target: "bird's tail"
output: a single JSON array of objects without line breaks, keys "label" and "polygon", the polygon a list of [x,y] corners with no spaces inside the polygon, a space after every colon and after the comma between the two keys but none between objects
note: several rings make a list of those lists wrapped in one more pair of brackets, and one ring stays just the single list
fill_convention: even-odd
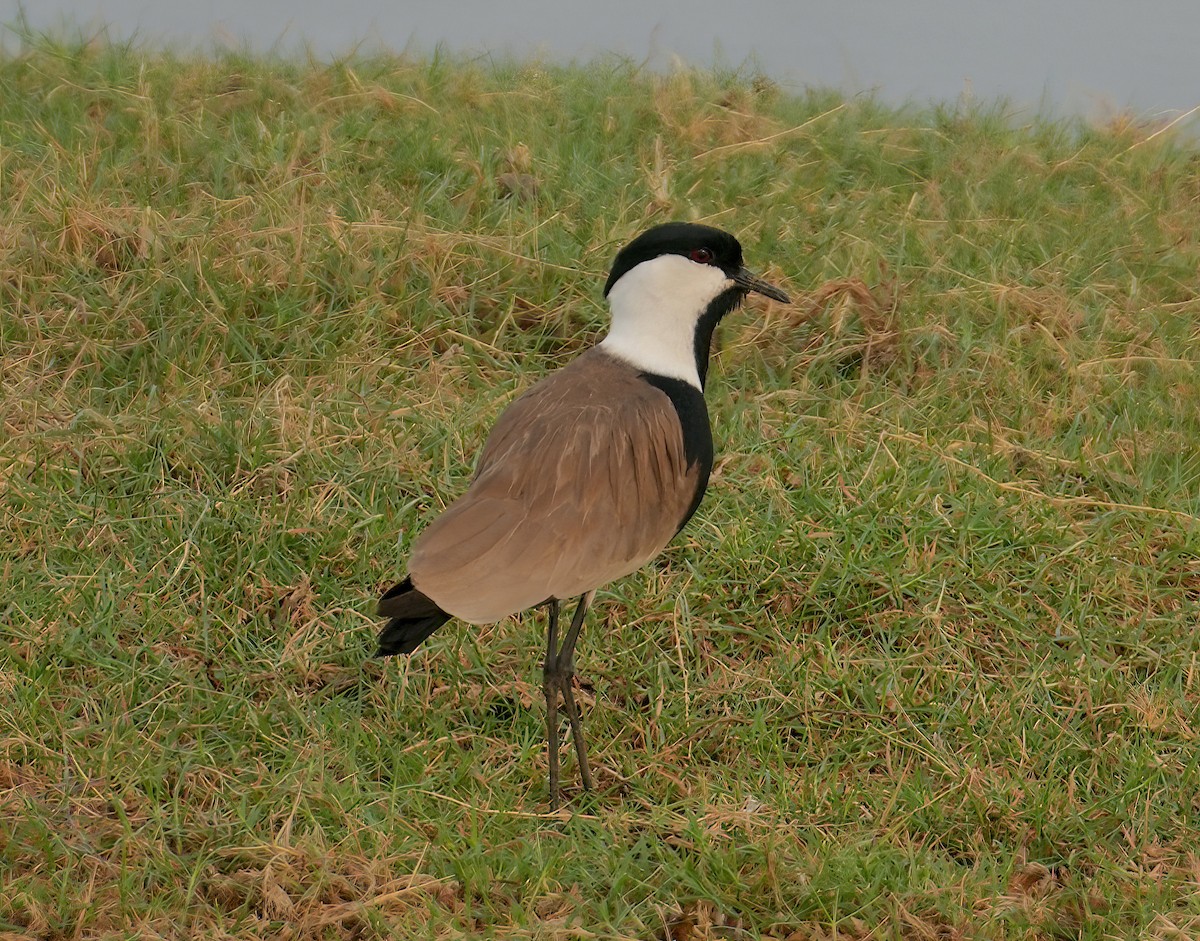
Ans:
[{"label": "bird's tail", "polygon": [[377,609],[378,616],[390,618],[379,635],[379,646],[376,656],[412,653],[420,644],[451,617],[429,598],[414,587],[410,576],[386,592],[380,600]]}]

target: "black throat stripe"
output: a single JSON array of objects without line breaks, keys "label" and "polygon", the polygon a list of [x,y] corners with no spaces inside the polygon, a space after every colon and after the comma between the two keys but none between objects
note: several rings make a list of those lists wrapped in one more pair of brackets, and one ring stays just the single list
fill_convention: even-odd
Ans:
[{"label": "black throat stripe", "polygon": [[723,292],[712,300],[697,322],[694,335],[694,353],[698,375],[702,390],[705,386],[712,339],[716,327],[725,316],[742,303],[746,292],[740,288],[734,287]]}]

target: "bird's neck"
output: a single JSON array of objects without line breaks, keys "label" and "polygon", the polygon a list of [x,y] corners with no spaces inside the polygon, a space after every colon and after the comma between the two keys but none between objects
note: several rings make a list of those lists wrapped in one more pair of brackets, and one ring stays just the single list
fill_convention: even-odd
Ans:
[{"label": "bird's neck", "polygon": [[664,256],[630,270],[609,290],[613,325],[600,347],[608,353],[651,375],[680,380],[703,392],[713,333],[719,320],[737,305],[743,294],[717,267],[706,270],[679,256]]}]

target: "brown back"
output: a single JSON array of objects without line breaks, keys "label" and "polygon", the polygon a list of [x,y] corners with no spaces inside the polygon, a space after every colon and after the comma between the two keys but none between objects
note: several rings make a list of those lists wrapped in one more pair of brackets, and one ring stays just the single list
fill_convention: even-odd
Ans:
[{"label": "brown back", "polygon": [[699,467],[686,465],[682,427],[667,394],[643,380],[633,368],[595,348],[532,387],[503,413],[489,436],[471,487],[423,532],[414,545],[409,568],[414,585],[446,611],[472,623],[489,623],[553,598],[566,599],[591,591],[644,565],[667,545],[685,518],[699,483]]}]

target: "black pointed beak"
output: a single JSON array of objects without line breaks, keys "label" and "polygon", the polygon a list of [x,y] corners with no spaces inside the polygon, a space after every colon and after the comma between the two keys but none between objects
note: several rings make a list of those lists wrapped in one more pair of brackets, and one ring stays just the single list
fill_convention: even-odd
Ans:
[{"label": "black pointed beak", "polygon": [[745,291],[758,293],[785,304],[790,303],[790,298],[782,290],[759,278],[743,266],[733,278],[734,282]]}]

